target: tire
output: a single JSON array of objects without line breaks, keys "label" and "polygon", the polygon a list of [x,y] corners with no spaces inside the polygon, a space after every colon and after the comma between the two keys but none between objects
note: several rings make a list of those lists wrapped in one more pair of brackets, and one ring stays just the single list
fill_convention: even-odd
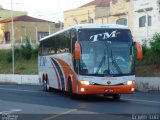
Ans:
[{"label": "tire", "polygon": [[43,79],[43,87],[44,91],[49,92],[50,92],[50,89],[48,80]]},{"label": "tire", "polygon": [[45,81],[44,77],[42,81],[43,85],[43,90],[46,91],[47,91],[46,79]]},{"label": "tire", "polygon": [[76,96],[72,91],[72,84],[71,80],[68,80],[68,92],[69,96],[71,99],[75,99],[76,97]]},{"label": "tire", "polygon": [[46,79],[47,83],[47,86],[46,84],[47,90],[47,92],[51,92],[50,91],[49,81],[47,80]]},{"label": "tire", "polygon": [[121,96],[120,94],[115,94],[112,96],[114,101],[115,99],[116,101],[120,100]]}]

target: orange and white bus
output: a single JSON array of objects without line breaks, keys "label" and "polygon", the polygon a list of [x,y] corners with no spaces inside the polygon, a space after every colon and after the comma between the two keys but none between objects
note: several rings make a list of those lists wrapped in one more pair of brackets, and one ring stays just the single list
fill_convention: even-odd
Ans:
[{"label": "orange and white bus", "polygon": [[140,44],[133,41],[132,36],[130,31],[127,26],[118,25],[106,24],[108,25],[100,24],[84,24],[82,25],[78,25],[65,29],[43,38],[40,41],[38,62],[39,66],[39,78],[42,82],[45,90],[48,91],[52,88],[68,92],[71,95],[80,94],[78,95],[95,94],[111,95],[115,99],[120,99],[120,94],[130,94],[134,93],[135,87],[135,64],[134,45],[137,49],[137,58],[142,60],[142,49]]}]

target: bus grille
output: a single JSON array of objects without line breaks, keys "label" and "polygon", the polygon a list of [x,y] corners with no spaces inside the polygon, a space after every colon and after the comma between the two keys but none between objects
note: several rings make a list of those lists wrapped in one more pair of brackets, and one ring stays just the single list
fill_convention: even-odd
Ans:
[{"label": "bus grille", "polygon": [[121,85],[125,85],[123,83],[112,85],[104,85],[95,83],[92,85],[103,86],[114,86]]}]

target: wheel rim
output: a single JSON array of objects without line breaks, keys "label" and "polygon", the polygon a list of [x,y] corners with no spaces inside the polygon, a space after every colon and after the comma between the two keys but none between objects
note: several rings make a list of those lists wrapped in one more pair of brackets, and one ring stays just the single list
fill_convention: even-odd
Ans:
[{"label": "wheel rim", "polygon": [[46,86],[47,90],[49,90],[49,83],[47,81]]},{"label": "wheel rim", "polygon": [[47,87],[46,82],[47,81],[43,80],[43,87],[45,91]]}]

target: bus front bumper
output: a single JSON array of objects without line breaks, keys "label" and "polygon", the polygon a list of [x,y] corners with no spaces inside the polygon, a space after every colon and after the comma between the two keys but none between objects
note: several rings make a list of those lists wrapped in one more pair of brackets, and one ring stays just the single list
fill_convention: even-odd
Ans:
[{"label": "bus front bumper", "polygon": [[133,94],[135,90],[135,85],[134,83],[130,85],[117,85],[113,86],[115,85],[109,86],[110,85],[105,86],[104,84],[104,86],[96,85],[84,85],[80,83],[78,85],[78,94],[82,95],[85,94],[107,94],[105,95],[110,94]]}]

